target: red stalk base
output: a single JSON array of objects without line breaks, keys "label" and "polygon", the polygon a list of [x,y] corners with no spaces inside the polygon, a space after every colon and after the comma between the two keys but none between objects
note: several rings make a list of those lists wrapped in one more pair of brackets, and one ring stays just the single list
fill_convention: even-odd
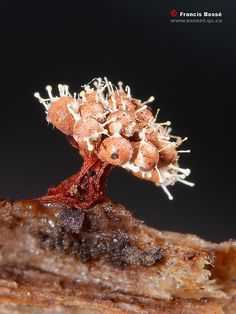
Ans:
[{"label": "red stalk base", "polygon": [[[69,178],[64,180],[56,187],[50,187],[48,191],[47,195],[40,197],[39,200],[45,202],[55,203],[59,203],[80,209],[88,209],[93,205],[100,202],[104,202],[106,200],[105,193],[105,186],[107,177],[110,171],[113,166],[102,161],[94,154],[90,154],[85,152],[80,152],[84,159],[84,162],[80,171]],[[68,139],[74,147],[75,143]]]}]

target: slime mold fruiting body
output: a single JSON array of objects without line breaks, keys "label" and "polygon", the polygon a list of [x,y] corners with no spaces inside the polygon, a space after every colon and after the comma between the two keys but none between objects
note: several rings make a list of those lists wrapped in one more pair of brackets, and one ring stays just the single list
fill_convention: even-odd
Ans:
[{"label": "slime mold fruiting body", "polygon": [[80,93],[71,94],[67,85],[58,84],[59,96],[53,96],[51,86],[47,86],[48,98],[43,99],[38,92],[34,94],[45,107],[47,121],[65,134],[72,145],[79,150],[84,159],[84,165],[79,173],[64,181],[56,188],[50,188],[47,195],[42,198],[46,200],[59,201],[80,208],[87,208],[94,203],[104,200],[104,184],[105,178],[111,168],[115,166],[120,166],[139,178],[154,182],[156,186],[161,186],[171,200],[173,198],[167,187],[177,182],[181,182],[193,187],[193,183],[184,180],[190,173],[190,169],[183,169],[178,166],[179,154],[190,150],[182,151],[178,150],[179,145],[185,140],[170,134],[169,121],[161,123],[157,120],[158,112],[154,116],[147,105],[155,100],[151,96],[147,101],[143,102],[132,97],[129,85],[123,89],[123,85],[120,81],[117,87],[105,78],[98,78],[85,85]]}]

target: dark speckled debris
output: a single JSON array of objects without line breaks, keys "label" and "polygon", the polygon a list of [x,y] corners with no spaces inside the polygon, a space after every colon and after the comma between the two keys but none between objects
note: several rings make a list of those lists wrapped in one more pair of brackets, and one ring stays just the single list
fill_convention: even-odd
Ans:
[{"label": "dark speckled debris", "polygon": [[129,212],[125,211],[122,206],[108,202],[100,204],[86,210],[81,210],[64,206],[58,207],[58,211],[55,215],[50,217],[50,223],[40,225],[37,231],[36,237],[38,238],[42,246],[54,252],[60,256],[72,256],[79,259],[84,263],[91,262],[98,260],[103,260],[114,265],[122,267],[151,266],[162,262],[165,251],[158,246],[153,247],[153,245],[141,247],[139,237],[135,235],[142,223],[134,218]]},{"label": "dark speckled debris", "polygon": [[65,208],[67,209],[63,209],[60,213],[60,218],[58,226],[68,232],[77,233],[77,235],[80,231],[84,220],[84,211],[78,209],[70,208]]}]

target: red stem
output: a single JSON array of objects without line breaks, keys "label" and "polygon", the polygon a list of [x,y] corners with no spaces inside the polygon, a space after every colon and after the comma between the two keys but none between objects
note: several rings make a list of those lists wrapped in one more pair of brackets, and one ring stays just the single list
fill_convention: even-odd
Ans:
[{"label": "red stem", "polygon": [[[80,171],[69,178],[64,180],[56,187],[49,187],[48,194],[38,199],[45,202],[52,202],[59,203],[81,209],[86,209],[97,203],[102,202],[106,200],[105,193],[105,189],[106,179],[109,173],[113,166],[102,161],[94,154],[90,154],[86,152],[80,152],[84,159],[84,162]],[[74,146],[76,146],[72,139],[69,138],[70,143]]]}]

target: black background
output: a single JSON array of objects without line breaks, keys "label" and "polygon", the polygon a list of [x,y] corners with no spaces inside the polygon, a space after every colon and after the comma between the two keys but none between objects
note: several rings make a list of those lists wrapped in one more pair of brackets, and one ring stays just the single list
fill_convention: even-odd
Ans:
[{"label": "black background", "polygon": [[[53,2],[33,1],[29,2],[15,1],[1,2],[1,18],[0,22],[1,38],[1,103],[0,126],[1,159],[0,166],[0,192],[2,197],[16,199],[40,196],[45,193],[49,185],[55,185],[78,170],[81,164],[81,160],[77,153],[67,142],[64,136],[47,124],[43,108],[32,95],[36,91],[44,94],[44,87],[48,84],[68,83],[73,91],[78,91],[82,85],[95,77],[106,75],[112,81],[122,80],[132,88],[132,94],[138,98],[146,99],[151,95],[155,95],[154,111],[158,104],[161,109],[160,120],[172,120],[173,133],[190,138],[183,148],[191,148],[192,154],[182,155],[180,166],[192,168],[191,180],[197,185],[193,188],[178,184],[170,188],[175,197],[173,201],[169,201],[163,192],[150,183],[139,180],[120,169],[115,169],[109,178],[108,195],[116,202],[123,203],[148,224],[156,228],[196,233],[208,239],[217,241],[236,236],[235,223],[236,216],[235,205],[235,115],[233,110],[235,106],[235,35],[234,13],[235,7],[233,1],[160,1],[155,0],[139,1],[102,0],[98,1]],[[211,11],[223,13],[223,24],[171,24],[169,13],[170,9],[189,11]]]}]

